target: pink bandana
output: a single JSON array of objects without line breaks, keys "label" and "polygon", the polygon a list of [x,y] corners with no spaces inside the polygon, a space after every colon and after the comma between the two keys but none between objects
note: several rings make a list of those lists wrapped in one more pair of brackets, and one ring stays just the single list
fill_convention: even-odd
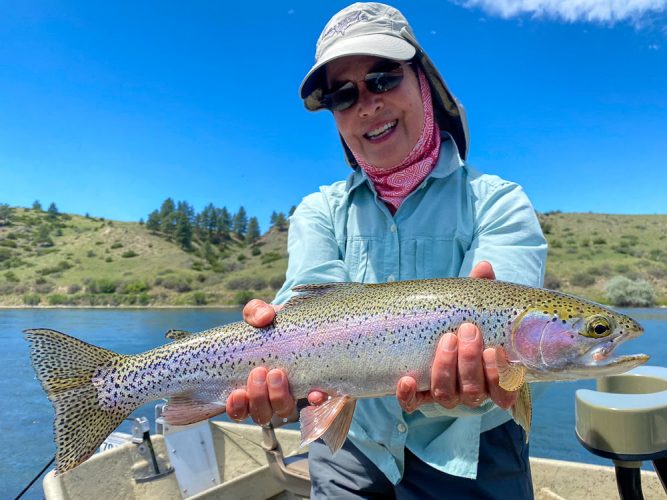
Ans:
[{"label": "pink bandana", "polygon": [[379,196],[387,205],[393,215],[405,198],[430,174],[438,159],[441,144],[440,131],[434,119],[432,100],[429,84],[421,69],[417,68],[424,114],[424,122],[419,139],[412,150],[400,164],[388,170],[379,169],[367,163],[355,155],[354,156],[358,164],[366,173],[371,180]]}]

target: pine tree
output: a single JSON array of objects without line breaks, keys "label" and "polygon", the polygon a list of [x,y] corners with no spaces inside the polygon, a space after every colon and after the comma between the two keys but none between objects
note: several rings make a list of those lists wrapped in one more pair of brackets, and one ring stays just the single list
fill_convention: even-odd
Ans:
[{"label": "pine tree", "polygon": [[9,225],[11,221],[11,216],[12,212],[11,207],[7,204],[0,204],[0,225]]},{"label": "pine tree", "polygon": [[213,237],[216,232],[218,225],[218,218],[216,214],[216,210],[215,206],[210,202],[199,215],[198,226],[200,230],[202,235],[209,239]]},{"label": "pine tree", "polygon": [[229,238],[229,233],[231,230],[232,223],[231,216],[229,212],[226,207],[224,207],[217,212],[217,228],[221,236],[225,238]]},{"label": "pine tree", "polygon": [[47,210],[47,211],[49,218],[54,218],[58,216],[59,212],[55,203],[53,202],[52,201]]},{"label": "pine tree", "polygon": [[167,198],[162,204],[160,210],[160,230],[167,234],[174,234],[176,227],[175,205],[173,200],[171,198]]},{"label": "pine tree", "polygon": [[194,208],[186,201],[179,201],[177,207],[176,211],[183,214],[191,225],[194,222],[195,214]]},{"label": "pine tree", "polygon": [[274,225],[278,230],[283,231],[286,229],[287,225],[287,220],[284,213],[281,212],[277,214],[275,223]]},{"label": "pine tree", "polygon": [[175,238],[178,244],[185,250],[190,250],[192,247],[192,237],[193,233],[192,226],[185,213],[180,211],[175,214],[176,225],[175,223]]},{"label": "pine tree", "polygon": [[41,203],[37,200],[35,200],[32,205],[32,208],[33,210],[41,212],[43,209]]},{"label": "pine tree", "polygon": [[160,215],[158,211],[154,209],[149,215],[146,224],[147,229],[154,231],[159,231],[161,226],[160,219]]},{"label": "pine tree", "polygon": [[248,219],[247,214],[243,206],[241,206],[238,211],[233,218],[232,229],[239,237],[244,237],[247,231]]},{"label": "pine tree", "polygon": [[249,244],[255,243],[260,237],[260,227],[258,221],[256,217],[250,217],[247,227],[247,231],[245,237],[245,242]]}]

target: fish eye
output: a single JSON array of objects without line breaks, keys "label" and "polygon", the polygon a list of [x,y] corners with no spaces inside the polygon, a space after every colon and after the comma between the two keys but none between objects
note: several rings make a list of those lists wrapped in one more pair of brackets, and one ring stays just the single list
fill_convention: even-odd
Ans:
[{"label": "fish eye", "polygon": [[610,320],[603,316],[594,316],[588,321],[584,335],[593,338],[602,338],[607,336],[611,334],[612,330],[612,326]]}]

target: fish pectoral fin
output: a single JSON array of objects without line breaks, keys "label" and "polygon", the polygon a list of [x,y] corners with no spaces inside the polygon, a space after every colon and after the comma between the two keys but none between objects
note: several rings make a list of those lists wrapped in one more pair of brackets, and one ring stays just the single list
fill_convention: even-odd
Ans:
[{"label": "fish pectoral fin", "polygon": [[499,383],[500,387],[507,391],[515,391],[524,385],[525,379],[526,369],[523,365],[511,363],[508,363],[503,357],[497,356],[497,368],[499,376]]},{"label": "fish pectoral fin", "polygon": [[350,427],[356,404],[356,400],[346,394],[341,396],[333,397],[321,405],[304,407],[300,413],[301,435],[301,447],[321,437],[333,453],[339,450],[345,441]]},{"label": "fish pectoral fin", "polygon": [[526,442],[528,442],[530,433],[532,418],[532,404],[529,383],[524,383],[520,389],[516,403],[512,406],[511,410],[513,418],[525,431],[526,435]]},{"label": "fish pectoral fin", "polygon": [[225,412],[225,405],[219,401],[203,401],[195,399],[191,394],[182,394],[170,398],[168,403],[163,412],[163,416],[170,425],[187,425],[211,418]]},{"label": "fish pectoral fin", "polygon": [[169,329],[165,334],[165,338],[176,341],[176,340],[180,340],[188,337],[194,334],[192,333],[187,331],[175,329]]}]

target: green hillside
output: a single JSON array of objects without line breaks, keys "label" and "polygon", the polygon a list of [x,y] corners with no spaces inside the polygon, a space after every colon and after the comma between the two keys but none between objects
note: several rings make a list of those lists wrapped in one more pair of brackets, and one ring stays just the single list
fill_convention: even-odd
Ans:
[{"label": "green hillside", "polygon": [[618,215],[579,213],[555,213],[539,214],[541,224],[549,243],[549,250],[545,286],[584,296],[600,302],[608,302],[604,290],[607,282],[617,276],[624,276],[632,280],[645,280],[655,291],[658,304],[667,305],[667,215]]},{"label": "green hillside", "polygon": [[[59,214],[14,207],[3,217],[0,213],[0,306],[204,306],[238,305],[254,297],[270,300],[282,283],[286,266],[286,227],[273,227],[252,245],[233,233],[214,244],[193,236],[190,249],[186,250],[171,237],[138,223],[119,222],[75,215]],[[608,303],[605,284],[617,275],[645,281],[653,288],[658,304],[667,305],[667,215],[650,215],[646,216],[560,213],[540,214],[540,220],[550,244],[546,286]]]},{"label": "green hillside", "polygon": [[254,244],[247,244],[234,235],[215,246],[193,239],[191,251],[185,251],[179,244],[139,223],[120,222],[66,214],[53,215],[29,209],[14,208],[9,224],[0,226],[0,306],[38,305],[119,306],[237,305],[253,297],[271,299],[282,283],[286,266],[286,229],[273,228]]}]

